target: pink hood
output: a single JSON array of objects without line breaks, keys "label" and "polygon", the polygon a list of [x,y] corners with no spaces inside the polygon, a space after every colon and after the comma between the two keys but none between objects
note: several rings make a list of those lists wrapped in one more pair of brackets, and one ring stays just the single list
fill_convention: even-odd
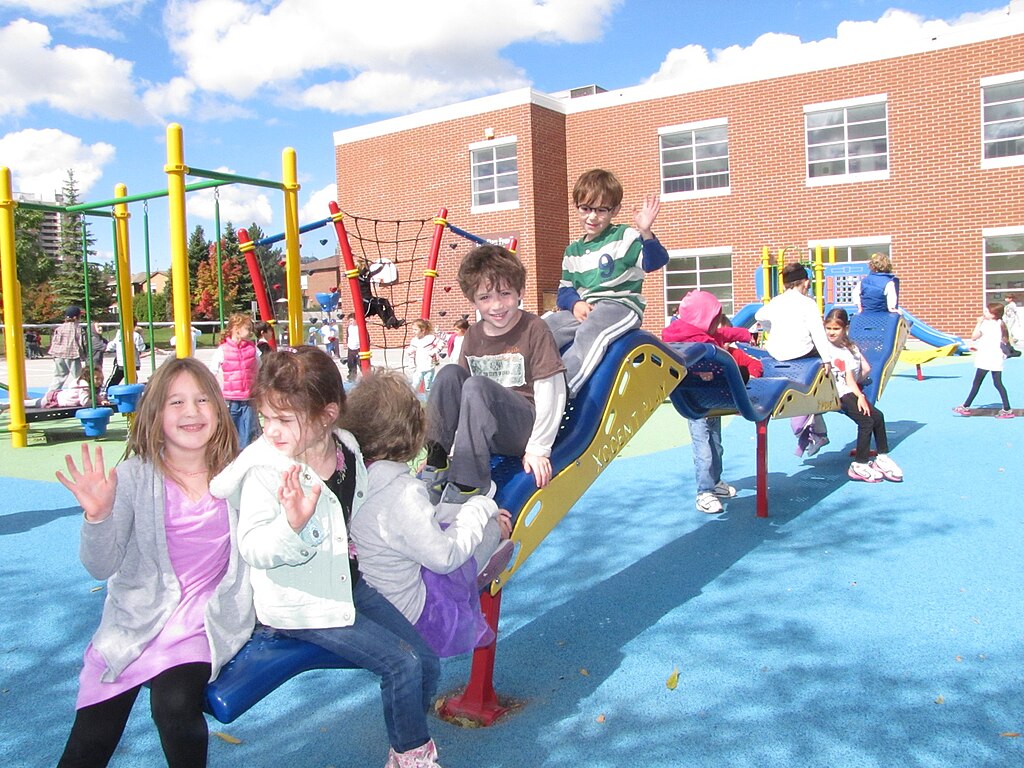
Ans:
[{"label": "pink hood", "polygon": [[678,308],[677,316],[686,323],[707,332],[715,318],[723,311],[718,299],[712,294],[706,291],[696,290],[685,295]]}]

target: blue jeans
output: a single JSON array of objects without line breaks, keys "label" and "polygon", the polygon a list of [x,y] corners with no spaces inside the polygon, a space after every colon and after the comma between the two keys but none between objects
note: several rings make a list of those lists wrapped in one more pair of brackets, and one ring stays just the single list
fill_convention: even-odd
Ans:
[{"label": "blue jeans", "polygon": [[390,745],[397,752],[405,752],[425,744],[429,739],[426,716],[437,689],[440,672],[439,660],[404,616],[361,578],[354,585],[353,594],[356,612],[356,622],[348,627],[278,631],[317,645],[380,677],[385,721]]},{"label": "blue jeans", "polygon": [[250,400],[227,400],[229,415],[238,433],[240,450],[249,445],[260,433],[255,407]]},{"label": "blue jeans", "polygon": [[701,419],[689,419],[688,423],[692,444],[692,450],[698,494],[712,491],[717,483],[721,481],[723,452],[721,434],[721,417],[709,417]]}]

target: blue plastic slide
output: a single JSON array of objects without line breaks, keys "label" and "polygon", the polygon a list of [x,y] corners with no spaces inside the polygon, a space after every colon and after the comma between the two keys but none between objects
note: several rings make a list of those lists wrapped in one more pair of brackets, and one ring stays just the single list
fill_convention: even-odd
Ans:
[{"label": "blue plastic slide", "polygon": [[956,343],[958,347],[957,354],[965,354],[970,351],[962,338],[939,331],[915,317],[908,311],[901,308],[902,314],[911,325],[910,330],[910,335],[935,347],[940,347]]}]

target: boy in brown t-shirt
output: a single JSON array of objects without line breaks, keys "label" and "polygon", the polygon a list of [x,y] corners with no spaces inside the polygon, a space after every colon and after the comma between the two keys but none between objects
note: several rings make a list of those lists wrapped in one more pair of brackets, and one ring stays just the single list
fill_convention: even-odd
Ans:
[{"label": "boy in brown t-shirt", "polygon": [[566,402],[565,368],[551,332],[540,318],[518,308],[526,277],[524,266],[514,255],[501,246],[481,245],[465,255],[457,277],[463,293],[479,312],[480,320],[466,331],[458,365],[442,366],[428,395],[428,457],[422,475],[434,500],[457,504],[490,488],[490,454],[522,455],[524,471],[533,474],[538,487],[544,487],[552,477],[550,454]]}]

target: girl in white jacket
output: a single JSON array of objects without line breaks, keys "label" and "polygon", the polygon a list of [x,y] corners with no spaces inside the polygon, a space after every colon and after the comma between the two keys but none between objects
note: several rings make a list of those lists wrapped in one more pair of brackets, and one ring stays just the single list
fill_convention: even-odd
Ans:
[{"label": "girl in white jacket", "polygon": [[385,768],[436,767],[437,751],[427,729],[426,713],[436,691],[440,668],[438,659],[405,617],[361,576],[357,551],[347,533],[366,495],[367,474],[357,441],[336,425],[346,405],[341,373],[331,358],[319,348],[304,346],[264,356],[252,395],[263,421],[263,434],[210,484],[213,494],[229,499],[240,509],[239,548],[243,559],[250,564],[257,617],[262,623],[295,638],[318,645],[355,666],[378,674],[391,750]]},{"label": "girl in white jacket", "polygon": [[512,553],[509,514],[484,494],[474,496],[461,505],[442,505],[436,510],[429,500],[426,486],[412,475],[409,464],[424,446],[426,423],[423,407],[405,378],[396,372],[377,369],[352,391],[341,423],[359,440],[368,469],[367,494],[358,516],[353,520],[351,531],[359,553],[363,576],[406,616],[440,657],[459,655],[490,643],[495,636],[480,611],[479,590],[505,568]]}]

